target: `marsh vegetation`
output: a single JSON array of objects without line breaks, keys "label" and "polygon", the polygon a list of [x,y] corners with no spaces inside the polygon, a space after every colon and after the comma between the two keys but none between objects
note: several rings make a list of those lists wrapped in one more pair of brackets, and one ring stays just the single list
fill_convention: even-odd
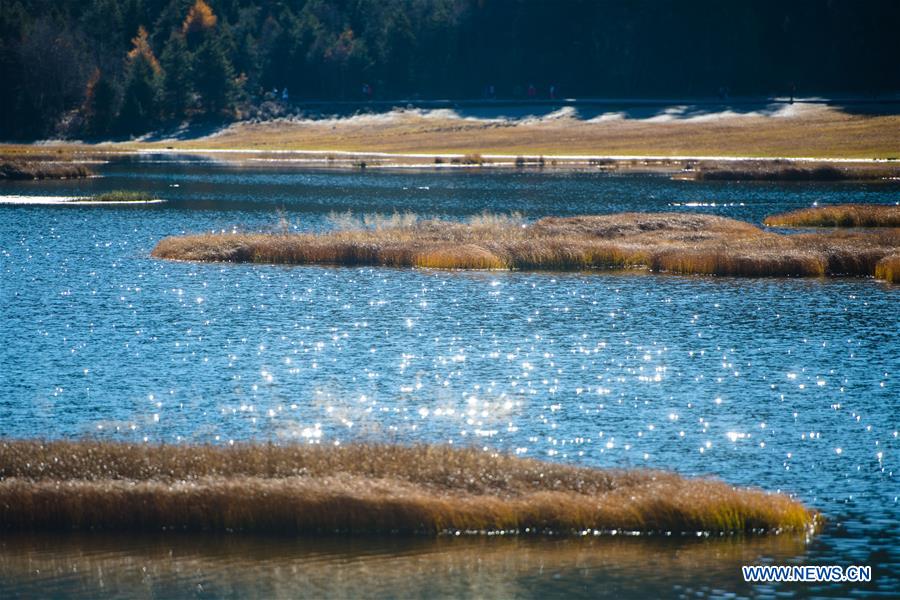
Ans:
[{"label": "marsh vegetation", "polygon": [[28,180],[51,179],[65,179],[84,178],[93,175],[93,171],[86,165],[69,161],[40,160],[0,159],[0,180]]},{"label": "marsh vegetation", "polygon": [[900,230],[890,229],[867,232],[846,231],[785,235],[769,232],[746,222],[711,215],[676,213],[624,213],[612,215],[569,217],[547,217],[528,224],[516,217],[482,215],[465,223],[405,218],[393,224],[376,227],[353,227],[321,234],[286,234],[216,233],[169,237],[160,241],[151,254],[158,258],[203,261],[296,264],[374,265],[455,269],[569,270],[641,268],[657,272],[712,275],[801,277],[831,275],[873,276],[877,262],[900,249]]},{"label": "marsh vegetation", "polygon": [[900,205],[852,204],[841,204],[812,207],[769,216],[764,221],[765,225],[773,227],[842,227],[849,228],[872,227],[900,227]]},{"label": "marsh vegetation", "polygon": [[713,479],[687,479],[671,473],[645,470],[600,470],[538,461],[466,448],[357,444],[342,446],[242,444],[228,447],[147,445],[87,441],[73,442],[7,441],[0,443],[0,529],[41,530],[101,529],[130,530],[170,529],[286,532],[439,534],[449,532],[575,533],[616,530],[683,533],[700,531],[738,533],[806,530],[815,523],[815,514],[787,495],[734,487]]}]

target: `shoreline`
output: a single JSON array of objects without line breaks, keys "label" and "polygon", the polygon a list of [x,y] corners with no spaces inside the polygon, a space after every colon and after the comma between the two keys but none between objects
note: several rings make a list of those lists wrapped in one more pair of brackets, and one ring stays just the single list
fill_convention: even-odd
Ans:
[{"label": "shoreline", "polygon": [[[136,158],[141,161],[154,162],[152,156],[173,157],[163,162],[186,163],[201,159],[225,165],[242,167],[251,166],[303,169],[331,169],[340,171],[387,170],[433,171],[452,170],[520,172],[596,172],[614,174],[651,174],[667,176],[679,181],[698,181],[705,180],[765,182],[769,181],[820,182],[854,182],[885,183],[900,182],[900,160],[884,158],[843,158],[686,155],[680,156],[654,155],[557,155],[551,154],[539,155],[369,152],[285,149],[259,150],[239,148],[150,148],[112,149],[104,147],[69,149],[72,154],[71,165],[107,164],[116,159]],[[45,161],[40,158],[28,158],[36,165],[58,161]],[[791,171],[810,174],[791,177],[782,175]],[[832,171],[826,178],[815,175],[817,171]],[[96,174],[88,177],[104,177]]]},{"label": "shoreline", "polygon": [[31,205],[54,206],[75,206],[98,205],[113,205],[117,206],[130,205],[140,205],[161,204],[167,201],[164,199],[139,200],[121,201],[111,201],[91,200],[89,197],[84,199],[73,196],[36,196],[14,195],[0,195],[0,205]]},{"label": "shoreline", "polygon": [[[135,159],[152,163],[155,156],[171,158],[162,162],[187,163],[200,159],[231,166],[252,166],[303,169],[331,169],[343,171],[384,170],[392,169],[418,171],[464,170],[516,172],[595,172],[615,174],[657,174],[683,181],[717,180],[721,181],[872,182],[900,182],[900,160],[884,158],[846,158],[685,155],[541,154],[482,154],[399,152],[362,152],[339,150],[329,150],[218,148],[112,148],[104,146],[76,147],[66,149],[70,156],[69,165],[89,165],[106,164],[117,159]],[[36,166],[60,163],[58,159],[45,160],[40,153],[26,159]],[[810,174],[796,178],[782,176],[790,171]],[[816,176],[816,171],[831,171],[831,177]],[[89,178],[104,177],[101,173]],[[4,149],[0,144],[0,157]],[[751,172],[752,177],[742,177]]]},{"label": "shoreline", "polygon": [[799,98],[794,105],[777,102],[762,103],[752,112],[736,112],[723,105],[701,106],[689,101],[653,102],[658,109],[648,113],[636,101],[594,116],[579,113],[576,106],[540,107],[518,114],[450,108],[411,108],[383,107],[382,112],[359,112],[342,116],[330,115],[278,117],[222,123],[186,123],[132,139],[84,141],[46,140],[22,144],[0,143],[0,155],[15,159],[51,160],[121,155],[176,154],[253,159],[330,159],[334,166],[364,162],[369,166],[439,166],[476,157],[479,165],[506,167],[543,161],[543,167],[572,168],[603,166],[629,167],[631,162],[683,164],[702,162],[730,164],[776,162],[854,166],[900,166],[900,104],[887,106],[883,111],[865,112],[849,106],[811,103]]},{"label": "shoreline", "polygon": [[[532,153],[506,154],[478,153],[486,161],[492,161],[490,165],[505,166],[522,157],[536,161],[542,157],[547,163],[552,160],[588,164],[594,161],[666,161],[683,162],[704,161],[729,162],[780,162],[854,164],[900,164],[900,158],[873,158],[797,156],[707,155],[668,155],[638,154],[632,155],[610,154],[536,154]],[[341,157],[347,160],[365,158],[445,160],[465,158],[469,153],[417,153],[304,149],[274,149],[260,150],[249,148],[173,148],[140,148],[125,150],[120,153],[127,155],[168,154],[175,155],[230,155],[234,154],[256,156],[274,155],[279,156],[313,156],[325,159],[329,156]],[[446,167],[456,165],[437,163],[433,166]]]}]

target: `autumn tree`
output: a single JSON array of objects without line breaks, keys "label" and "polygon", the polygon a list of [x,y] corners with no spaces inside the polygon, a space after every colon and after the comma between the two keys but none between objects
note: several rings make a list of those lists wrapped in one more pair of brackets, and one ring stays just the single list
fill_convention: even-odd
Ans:
[{"label": "autumn tree", "polygon": [[185,19],[182,24],[182,32],[191,47],[195,47],[205,39],[207,32],[214,30],[218,22],[218,18],[213,12],[210,6],[203,0],[196,0],[190,9]]},{"label": "autumn tree", "polygon": [[193,49],[192,72],[192,82],[194,90],[199,94],[202,107],[207,114],[218,114],[232,106],[238,91],[238,85],[233,66],[226,47],[225,26],[219,24],[219,20],[205,0],[196,0],[190,9],[182,25],[182,34],[186,42],[187,49]]},{"label": "autumn tree", "polygon": [[160,114],[160,100],[163,75],[161,66],[149,44],[147,31],[141,26],[136,37],[132,38],[132,48],[126,56],[125,81],[122,106],[119,118],[122,130],[127,133],[133,133],[144,131],[158,121]]}]

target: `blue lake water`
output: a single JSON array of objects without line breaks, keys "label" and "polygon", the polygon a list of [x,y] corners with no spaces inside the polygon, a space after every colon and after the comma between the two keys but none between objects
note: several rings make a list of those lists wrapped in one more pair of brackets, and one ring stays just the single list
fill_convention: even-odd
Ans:
[{"label": "blue lake water", "polygon": [[[872,565],[874,580],[870,585],[747,586],[738,569],[713,568],[722,551],[693,552],[691,579],[650,577],[648,561],[624,561],[620,576],[654,579],[644,592],[690,595],[890,595],[900,589],[900,438],[900,287],[864,279],[768,280],[605,273],[519,273],[197,264],[153,260],[148,253],[161,237],[186,232],[273,228],[283,215],[295,230],[326,230],[331,212],[405,213],[460,219],[479,213],[520,211],[526,218],[649,209],[705,212],[758,222],[767,214],[804,206],[841,202],[897,203],[900,184],[785,184],[670,181],[667,177],[526,171],[454,170],[306,171],[149,157],[104,165],[101,179],[0,184],[0,195],[77,195],[115,189],[145,189],[170,201],[158,206],[0,206],[0,435],[7,437],[93,437],[132,441],[225,443],[242,440],[333,444],[356,440],[447,443],[498,449],[530,457],[601,467],[651,467],[788,492],[826,513],[825,532],[788,550],[746,546],[753,560],[768,556],[777,563]],[[546,595],[557,585],[568,594],[595,596],[610,570],[584,557],[571,569],[512,568],[517,551],[482,567],[452,558],[468,554],[454,550],[435,570],[517,584],[513,596]],[[0,592],[28,589],[8,558],[0,551]],[[261,577],[276,565],[303,564],[305,551],[287,550],[257,569]],[[440,553],[421,550],[377,551],[384,563]],[[58,593],[90,595],[93,583],[61,582]],[[410,587],[405,595],[426,595],[427,588]],[[506,556],[502,546],[485,553]]]}]

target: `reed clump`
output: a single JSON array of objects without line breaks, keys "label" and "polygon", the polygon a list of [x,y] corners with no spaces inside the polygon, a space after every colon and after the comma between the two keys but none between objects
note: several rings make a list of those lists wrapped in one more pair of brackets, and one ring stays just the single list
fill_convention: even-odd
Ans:
[{"label": "reed clump", "polygon": [[425,445],[411,446],[356,444],[344,446],[276,445],[197,446],[143,445],[92,441],[52,442],[15,440],[0,442],[0,530],[67,530],[76,529],[155,530],[164,529],[334,533],[390,533],[431,534],[490,531],[576,533],[587,531],[694,532],[699,531],[740,533],[808,530],[816,521],[815,513],[786,495],[735,487],[710,479],[687,479],[671,473],[641,470],[602,470],[556,464],[469,449]]},{"label": "reed clump", "polygon": [[[151,253],[154,257],[181,260],[299,264],[370,265],[462,269],[572,270],[637,268],[669,273],[764,277],[820,277],[824,275],[874,276],[876,263],[900,250],[900,230],[842,231],[786,235],[765,231],[751,224],[717,216],[686,213],[623,213],[612,215],[544,218],[528,225],[520,215],[503,216],[477,215],[467,223],[393,218],[384,226],[363,225],[321,234],[204,234],[163,238]],[[338,219],[345,224],[353,220],[345,216]]]},{"label": "reed clump", "polygon": [[93,171],[83,164],[65,161],[32,161],[10,160],[0,160],[0,180],[23,180],[56,179],[84,178],[94,175]]},{"label": "reed clump", "polygon": [[900,205],[852,204],[833,205],[812,207],[769,216],[764,221],[765,225],[775,227],[841,227],[848,228],[871,227],[900,227]]},{"label": "reed clump", "polygon": [[886,281],[890,283],[900,284],[900,253],[881,258],[875,265],[875,277]]}]

